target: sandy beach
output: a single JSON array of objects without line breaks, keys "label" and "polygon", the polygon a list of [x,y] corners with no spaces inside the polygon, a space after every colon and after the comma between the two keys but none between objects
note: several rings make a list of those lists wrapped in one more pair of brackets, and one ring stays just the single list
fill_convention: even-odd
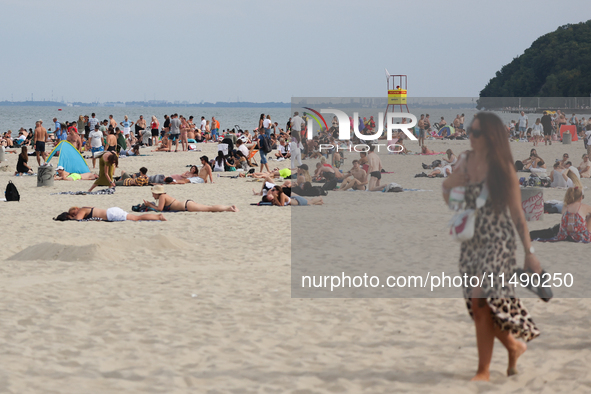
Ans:
[{"label": "sandy beach", "polygon": [[[1,329],[0,340],[0,392],[19,393],[223,392],[304,393],[369,392],[373,393],[590,392],[591,374],[585,362],[591,358],[589,335],[591,300],[560,298],[560,290],[548,304],[532,297],[523,301],[542,332],[519,361],[519,375],[506,377],[506,354],[497,341],[492,364],[490,383],[469,383],[478,365],[474,329],[459,288],[455,299],[291,299],[291,215],[294,208],[340,215],[352,204],[388,198],[393,210],[374,220],[386,220],[389,215],[397,217],[388,240],[380,251],[385,259],[391,258],[388,242],[400,241],[399,256],[414,264],[457,272],[460,245],[450,240],[444,232],[450,214],[441,198],[441,179],[413,178],[437,156],[379,154],[387,171],[381,182],[432,191],[395,193],[329,192],[322,206],[281,208],[251,206],[260,200],[251,189],[261,190],[261,183],[229,178],[233,173],[214,174],[215,183],[165,186],[167,193],[180,200],[191,199],[204,204],[237,204],[239,213],[167,213],[167,222],[55,222],[51,219],[72,206],[119,207],[131,212],[131,206],[151,199],[150,187],[118,187],[114,195],[58,195],[63,191],[89,190],[91,181],[55,182],[55,186],[38,188],[36,176],[14,177],[17,155],[8,153],[0,171],[0,188],[11,179],[20,191],[21,202],[0,203],[2,245],[0,288]],[[154,153],[144,148],[140,157],[121,158],[118,170],[133,172],[146,165],[150,174],[180,174],[203,154],[215,157],[216,144],[199,144],[202,152]],[[588,273],[589,245],[566,243],[534,243],[543,265],[550,272]],[[538,154],[550,164],[567,152],[576,167],[584,150],[581,141],[568,145],[538,146]],[[427,141],[428,147],[440,152],[450,148],[457,154],[469,148],[469,141]],[[560,222],[560,215],[546,215],[541,222],[529,223],[530,231],[550,227]],[[515,160],[528,157],[532,143],[510,143]],[[545,199],[563,200],[564,190],[544,190]],[[349,154],[343,168],[349,169],[355,155]],[[289,162],[270,162],[270,167],[287,167]],[[524,263],[519,242],[518,265]],[[312,169],[317,161],[305,160]],[[416,142],[406,144],[416,152]],[[590,179],[582,180],[584,186],[591,186]],[[311,252],[321,247],[309,244]],[[36,159],[28,161],[36,169]],[[364,223],[354,224],[362,231]]]}]

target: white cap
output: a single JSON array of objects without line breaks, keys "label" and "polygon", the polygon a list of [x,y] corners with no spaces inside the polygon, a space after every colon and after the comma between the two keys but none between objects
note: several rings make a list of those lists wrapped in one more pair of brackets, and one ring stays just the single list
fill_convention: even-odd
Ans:
[{"label": "white cap", "polygon": [[60,170],[64,170],[64,167],[62,166],[58,166],[57,168],[58,172]]}]

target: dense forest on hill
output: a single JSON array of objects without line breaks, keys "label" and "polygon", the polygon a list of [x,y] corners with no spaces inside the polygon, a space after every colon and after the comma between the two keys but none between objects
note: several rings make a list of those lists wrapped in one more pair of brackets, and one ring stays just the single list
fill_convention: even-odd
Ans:
[{"label": "dense forest on hill", "polygon": [[565,25],[552,32],[538,38],[523,54],[501,68],[480,93],[480,97],[588,97],[591,93],[591,20],[582,23]]}]

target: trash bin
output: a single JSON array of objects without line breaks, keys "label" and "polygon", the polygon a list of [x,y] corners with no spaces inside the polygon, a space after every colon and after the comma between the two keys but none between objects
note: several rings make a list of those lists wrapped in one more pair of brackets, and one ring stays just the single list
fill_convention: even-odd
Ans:
[{"label": "trash bin", "polygon": [[572,140],[572,135],[569,133],[564,133],[562,136],[562,143],[565,144],[571,144]]},{"label": "trash bin", "polygon": [[538,221],[543,220],[544,209],[543,190],[542,188],[532,187],[521,188],[521,195],[522,207],[524,211],[526,221]]},{"label": "trash bin", "polygon": [[38,167],[37,182],[37,187],[46,186],[54,186],[54,170],[53,166],[49,165],[43,165]]}]

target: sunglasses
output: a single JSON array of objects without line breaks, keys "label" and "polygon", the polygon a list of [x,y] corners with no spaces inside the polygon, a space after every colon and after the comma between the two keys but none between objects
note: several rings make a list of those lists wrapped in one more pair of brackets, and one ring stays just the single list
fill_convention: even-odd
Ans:
[{"label": "sunglasses", "polygon": [[483,133],[481,129],[475,129],[469,126],[466,131],[467,135],[471,135],[471,134],[476,138],[480,137]]}]

